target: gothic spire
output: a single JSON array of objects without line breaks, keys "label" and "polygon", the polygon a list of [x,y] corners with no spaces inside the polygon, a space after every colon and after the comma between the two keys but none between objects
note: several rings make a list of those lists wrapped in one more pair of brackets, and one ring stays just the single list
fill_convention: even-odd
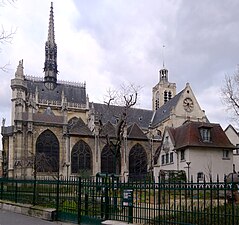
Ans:
[{"label": "gothic spire", "polygon": [[54,28],[54,23],[53,8],[53,2],[51,2],[50,15],[49,21],[48,36],[48,42],[51,42],[53,44],[55,43]]},{"label": "gothic spire", "polygon": [[50,13],[49,23],[48,34],[48,38],[45,44],[45,61],[44,65],[45,79],[44,77],[45,86],[49,89],[53,89],[56,87],[57,79],[57,72],[58,74],[57,65],[57,46],[55,42],[54,25],[53,6],[53,2],[51,2]]}]

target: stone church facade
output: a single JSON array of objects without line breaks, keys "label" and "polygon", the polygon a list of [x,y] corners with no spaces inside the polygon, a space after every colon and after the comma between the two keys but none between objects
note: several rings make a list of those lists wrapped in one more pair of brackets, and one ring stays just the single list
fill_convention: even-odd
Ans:
[{"label": "stone church facade", "polygon": [[[161,135],[166,126],[176,127],[181,125],[187,120],[203,122],[207,121],[205,113],[200,107],[189,84],[180,92],[176,94],[176,84],[168,81],[168,70],[164,67],[159,72],[159,82],[152,90],[152,109],[129,108],[125,113],[125,107],[90,102],[86,90],[86,83],[66,82],[57,80],[57,46],[55,41],[53,7],[51,2],[48,36],[45,46],[44,78],[24,76],[23,60],[19,61],[15,76],[11,81],[12,97],[12,108],[11,125],[6,127],[4,121],[1,129],[3,148],[3,176],[25,178],[33,176],[47,176],[52,175],[73,176],[77,175],[90,176],[99,173],[116,173],[116,165],[118,165],[117,174],[125,178],[141,178],[147,176],[152,170],[157,151],[161,142]],[[118,163],[109,144],[117,142],[117,129],[122,112],[126,115],[122,132]]]}]

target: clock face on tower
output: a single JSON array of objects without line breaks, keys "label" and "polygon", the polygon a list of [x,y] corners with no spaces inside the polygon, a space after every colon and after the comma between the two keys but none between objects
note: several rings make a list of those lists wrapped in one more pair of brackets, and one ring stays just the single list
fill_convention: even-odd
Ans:
[{"label": "clock face on tower", "polygon": [[193,110],[194,106],[193,100],[190,98],[185,98],[183,102],[183,106],[185,111],[187,112],[191,112]]}]

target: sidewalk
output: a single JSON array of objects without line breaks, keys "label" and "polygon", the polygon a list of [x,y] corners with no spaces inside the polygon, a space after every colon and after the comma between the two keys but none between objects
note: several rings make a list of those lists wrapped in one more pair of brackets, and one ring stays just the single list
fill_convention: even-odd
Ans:
[{"label": "sidewalk", "polygon": [[0,225],[74,225],[71,223],[66,223],[58,221],[54,221],[54,222],[44,220],[34,217],[32,217],[16,213],[15,213],[1,209],[0,210]]}]

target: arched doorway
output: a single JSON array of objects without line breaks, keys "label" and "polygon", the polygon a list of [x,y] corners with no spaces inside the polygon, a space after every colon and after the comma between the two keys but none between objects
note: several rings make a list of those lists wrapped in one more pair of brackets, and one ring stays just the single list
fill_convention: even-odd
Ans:
[{"label": "arched doorway", "polygon": [[[121,157],[120,155],[116,157],[114,155],[112,151],[112,149],[111,150],[109,144],[105,145],[102,151],[101,156],[101,173],[114,174],[120,174],[121,168]],[[113,148],[114,146],[111,147]]]},{"label": "arched doorway", "polygon": [[147,155],[144,149],[141,145],[137,143],[138,144],[134,145],[130,151],[129,156],[129,178],[132,179],[144,179],[147,173]]},{"label": "arched doorway", "polygon": [[40,134],[36,142],[36,152],[34,161],[34,165],[36,172],[58,172],[59,170],[59,142],[57,138],[53,132],[49,130],[46,130]]},{"label": "arched doorway", "polygon": [[72,150],[71,155],[71,172],[72,174],[91,175],[92,171],[92,155],[91,150],[88,144],[85,142],[81,140],[75,144]]}]

